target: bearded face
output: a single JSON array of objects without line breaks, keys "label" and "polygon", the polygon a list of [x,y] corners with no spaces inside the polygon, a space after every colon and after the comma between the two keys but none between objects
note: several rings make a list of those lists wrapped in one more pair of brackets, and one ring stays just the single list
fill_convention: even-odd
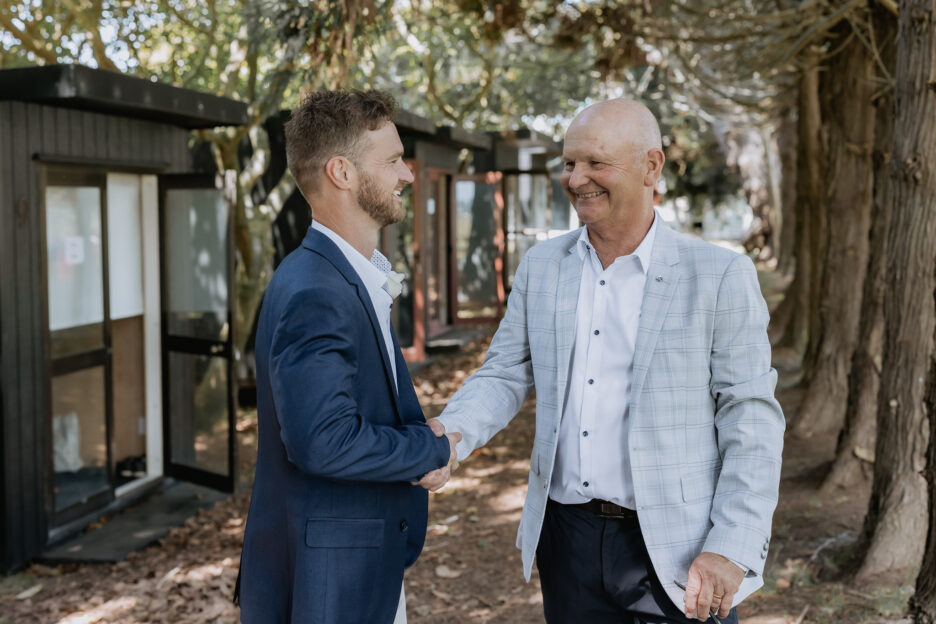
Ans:
[{"label": "bearded face", "polygon": [[382,187],[377,179],[362,168],[359,168],[361,183],[357,196],[358,205],[376,222],[382,227],[401,221],[405,215],[400,194],[395,180],[393,186]]}]

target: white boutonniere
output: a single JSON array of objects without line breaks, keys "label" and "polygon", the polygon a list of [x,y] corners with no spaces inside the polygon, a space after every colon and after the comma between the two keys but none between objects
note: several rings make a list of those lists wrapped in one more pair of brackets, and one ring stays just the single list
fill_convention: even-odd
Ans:
[{"label": "white boutonniere", "polygon": [[394,300],[401,294],[403,287],[403,282],[405,278],[404,274],[392,270],[388,272],[387,277],[389,293]]}]

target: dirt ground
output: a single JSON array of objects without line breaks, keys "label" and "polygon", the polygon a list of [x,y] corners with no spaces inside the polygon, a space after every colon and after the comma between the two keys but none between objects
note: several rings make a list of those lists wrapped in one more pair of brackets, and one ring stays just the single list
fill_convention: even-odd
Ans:
[{"label": "dirt ground", "polygon": [[[508,428],[466,461],[443,491],[430,497],[429,529],[423,554],[406,576],[409,621],[413,624],[482,623],[523,624],[544,622],[537,576],[528,584],[523,581],[519,552],[514,545],[525,492],[534,428],[533,403],[529,402]],[[20,574],[0,579],[0,624],[33,622],[66,624],[238,622],[238,611],[229,603],[236,575],[249,494],[246,490],[189,520],[158,543],[116,565],[32,566]],[[780,502],[774,521],[774,534],[765,577],[765,587],[738,609],[745,624],[820,624],[838,622],[899,622],[912,590],[912,579],[903,579],[903,584],[857,589],[846,582],[854,538],[859,532],[869,491],[865,488],[830,497],[819,497],[816,486],[831,458],[834,438],[815,438],[805,441],[786,441]],[[415,383],[427,416],[439,414],[447,398],[480,363],[488,340],[483,340],[460,352],[440,357],[416,376]],[[243,475],[251,477],[256,438],[255,413],[244,412],[238,425]],[[797,389],[781,389],[778,396],[788,415],[794,412],[801,397]]]}]

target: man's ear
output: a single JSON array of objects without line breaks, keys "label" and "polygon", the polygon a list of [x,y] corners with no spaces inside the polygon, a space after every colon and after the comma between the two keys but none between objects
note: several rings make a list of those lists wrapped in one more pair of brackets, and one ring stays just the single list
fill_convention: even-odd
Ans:
[{"label": "man's ear", "polygon": [[662,172],[662,169],[665,162],[665,157],[663,151],[657,147],[648,151],[647,158],[644,182],[645,186],[655,187],[658,180]]},{"label": "man's ear", "polygon": [[340,190],[350,190],[353,186],[355,177],[357,173],[353,163],[347,158],[340,156],[334,156],[325,163],[325,176],[328,181]]}]

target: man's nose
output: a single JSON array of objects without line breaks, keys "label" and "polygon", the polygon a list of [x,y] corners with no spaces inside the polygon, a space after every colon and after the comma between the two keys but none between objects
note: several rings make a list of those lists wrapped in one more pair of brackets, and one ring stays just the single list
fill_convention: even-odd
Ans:
[{"label": "man's nose", "polygon": [[412,184],[415,179],[413,174],[409,167],[405,163],[401,163],[400,180],[408,184]]},{"label": "man's nose", "polygon": [[582,186],[588,182],[588,179],[581,167],[575,165],[571,171],[567,170],[566,174],[567,176],[567,184],[569,188],[573,190]]}]

